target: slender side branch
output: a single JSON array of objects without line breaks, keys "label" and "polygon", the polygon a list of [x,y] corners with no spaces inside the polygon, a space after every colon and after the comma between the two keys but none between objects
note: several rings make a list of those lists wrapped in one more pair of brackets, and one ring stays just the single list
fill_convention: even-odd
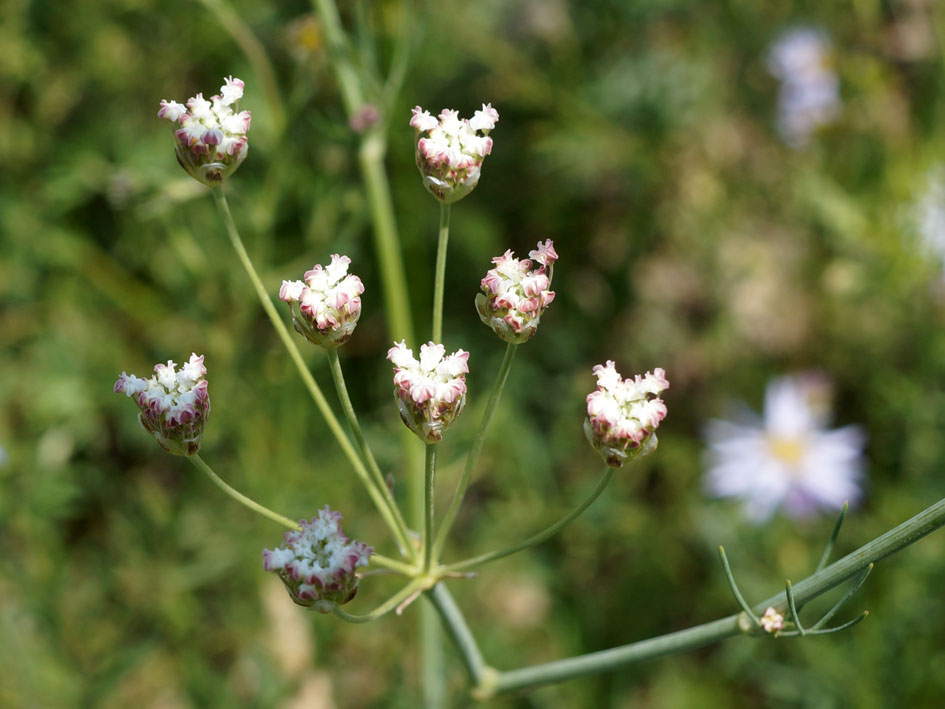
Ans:
[{"label": "slender side branch", "polygon": [[202,471],[221,489],[228,495],[252,510],[290,529],[299,529],[299,523],[275,512],[256,502],[247,496],[237,491],[220,478],[198,454],[187,457],[196,467]]},{"label": "slender side branch", "polygon": [[474,685],[479,686],[490,673],[495,675],[495,671],[487,666],[476,641],[464,617],[444,583],[440,582],[426,592],[426,596],[431,602],[439,614],[446,629],[458,650],[470,680]]},{"label": "slender side branch", "polygon": [[519,543],[455,563],[444,566],[444,570],[448,572],[458,571],[479,564],[498,559],[518,552],[548,539],[569,524],[593,503],[610,482],[617,468],[607,466],[603,475],[597,485],[588,497],[562,519],[540,532]]},{"label": "slender side branch", "polygon": [[414,580],[399,591],[371,612],[361,615],[348,613],[337,606],[331,611],[338,617],[350,623],[365,623],[374,621],[398,607],[404,601],[419,591],[424,582],[419,580]]},{"label": "slender side branch", "polygon": [[458,483],[449,507],[439,528],[434,545],[434,558],[439,559],[451,527],[460,508],[466,491],[471,480],[471,476],[477,462],[482,449],[487,431],[496,410],[509,374],[518,345],[509,342],[494,386],[488,402],[482,416],[478,432],[467,457],[463,473]]},{"label": "slender side branch", "polygon": [[824,551],[815,571],[821,571],[827,564],[834,548],[836,542],[842,525],[844,521],[849,508],[849,503],[847,500],[843,505]]},{"label": "slender side branch", "polygon": [[[224,194],[221,187],[211,190],[224,222],[229,237],[251,281],[263,308],[288,352],[310,394],[332,433],[377,507],[387,521],[384,495],[372,485],[369,475],[366,469],[305,363],[294,341],[278,313],[270,297],[257,273],[241,240]],[[390,529],[396,535],[396,526]]]},{"label": "slender side branch", "polygon": [[370,448],[364,436],[358,421],[346,387],[337,348],[329,348],[327,351],[333,378],[341,405],[359,448],[371,474],[374,487],[378,490],[385,500],[387,512],[385,516],[388,525],[394,532],[403,554],[413,558],[415,550],[408,537],[407,527],[389,487],[386,483]]},{"label": "slender side branch", "polygon": [[450,204],[440,203],[440,216],[438,236],[438,242],[435,271],[433,308],[432,321],[432,342],[437,343],[442,343],[442,327],[443,301],[445,285],[445,275],[448,246],[450,215]]}]

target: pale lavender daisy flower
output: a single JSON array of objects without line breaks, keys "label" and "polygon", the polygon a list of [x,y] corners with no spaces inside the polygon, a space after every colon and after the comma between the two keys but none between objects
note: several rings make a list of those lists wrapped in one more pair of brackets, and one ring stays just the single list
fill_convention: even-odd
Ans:
[{"label": "pale lavender daisy flower", "polygon": [[807,517],[822,509],[837,510],[846,502],[854,503],[860,498],[865,434],[859,426],[849,426],[832,430],[827,430],[828,410],[826,403],[829,387],[824,377],[811,374],[773,379],[766,389],[764,418],[746,423],[736,423],[720,420],[710,421],[706,431],[709,448],[706,455],[707,468],[704,481],[707,492],[716,497],[742,499],[747,519],[758,524],[770,519],[780,507],[791,518]]}]

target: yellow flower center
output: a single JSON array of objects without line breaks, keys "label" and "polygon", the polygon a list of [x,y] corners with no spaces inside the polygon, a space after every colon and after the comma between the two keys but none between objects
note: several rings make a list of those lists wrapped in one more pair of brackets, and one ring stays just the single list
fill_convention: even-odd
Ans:
[{"label": "yellow flower center", "polygon": [[770,436],[768,440],[768,445],[770,453],[775,457],[788,464],[793,465],[798,464],[804,455],[805,449],[803,440],[796,438],[790,438],[774,436]]}]

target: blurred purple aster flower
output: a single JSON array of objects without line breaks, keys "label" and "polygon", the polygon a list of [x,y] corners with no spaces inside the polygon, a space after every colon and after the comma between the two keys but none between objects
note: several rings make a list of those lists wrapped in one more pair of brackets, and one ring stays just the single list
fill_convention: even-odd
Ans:
[{"label": "blurred purple aster flower", "polygon": [[741,424],[720,420],[709,421],[706,431],[707,444],[705,486],[711,496],[742,499],[747,519],[756,523],[766,522],[780,508],[791,518],[807,517],[822,509],[837,510],[846,502],[854,503],[860,498],[865,434],[858,425],[827,430],[829,385],[822,376],[811,374],[773,379],[767,386],[763,419]]}]

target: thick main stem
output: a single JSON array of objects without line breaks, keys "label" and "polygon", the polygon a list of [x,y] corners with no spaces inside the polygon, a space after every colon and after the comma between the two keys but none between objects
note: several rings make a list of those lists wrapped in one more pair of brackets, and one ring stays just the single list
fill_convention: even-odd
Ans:
[{"label": "thick main stem", "polygon": [[[224,222],[229,238],[251,281],[263,308],[288,352],[304,383],[330,430],[335,437],[378,510],[388,523],[389,512],[383,495],[371,482],[369,474],[307,367],[293,339],[279,316],[271,299],[255,269],[243,244],[221,187],[211,189]],[[393,534],[397,534],[396,524],[390,528]]]},{"label": "thick main stem", "polygon": [[593,490],[582,502],[564,517],[540,532],[518,543],[452,564],[448,564],[444,567],[446,571],[457,571],[513,554],[544,541],[552,536],[569,524],[587,509],[599,496],[610,482],[617,468],[607,466],[602,476]]},{"label": "thick main stem", "polygon": [[329,348],[327,351],[333,378],[341,405],[359,448],[371,474],[374,487],[380,492],[386,503],[385,519],[394,532],[403,554],[414,559],[415,548],[409,542],[406,524],[365,438],[358,421],[346,387],[337,348]]},{"label": "thick main stem", "polygon": [[222,490],[231,497],[255,512],[290,529],[299,530],[299,523],[292,520],[267,508],[234,489],[219,477],[199,455],[187,456],[191,463],[203,472]]},{"label": "thick main stem", "polygon": [[[677,653],[703,646],[740,634],[739,621],[743,614],[739,613],[695,627],[610,649],[511,671],[489,671],[480,679],[475,694],[480,698],[488,698],[498,693],[525,689],[544,684],[560,682],[584,675],[609,671],[631,663]],[[793,586],[795,603],[803,604],[861,573],[872,564],[899,551],[945,525],[945,498],[888,532]],[[470,646],[475,647],[475,642],[461,617],[441,611],[441,619],[448,625],[467,666],[476,664],[476,655],[471,653]],[[784,609],[787,605],[786,593],[782,592],[753,606],[753,610],[758,616],[769,606]],[[461,641],[456,641],[457,635],[463,636]]]},{"label": "thick main stem", "polygon": [[495,413],[511,368],[518,345],[509,342],[506,351],[495,384],[482,416],[478,432],[466,460],[463,472],[458,483],[449,507],[439,528],[434,546],[434,558],[439,559],[451,527],[460,508],[471,479],[472,474],[482,449],[487,431]]},{"label": "thick main stem", "polygon": [[437,343],[442,343],[442,327],[443,303],[445,284],[445,275],[448,246],[450,214],[450,204],[440,203],[440,216],[438,236],[438,242],[435,271],[432,323],[432,342]]}]

